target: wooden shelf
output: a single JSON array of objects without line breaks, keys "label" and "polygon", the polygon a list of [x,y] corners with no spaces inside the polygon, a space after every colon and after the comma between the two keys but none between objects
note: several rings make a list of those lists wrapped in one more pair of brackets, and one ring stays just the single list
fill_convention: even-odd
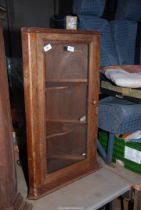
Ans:
[{"label": "wooden shelf", "polygon": [[60,132],[48,135],[47,138],[48,139],[60,136],[66,135],[72,132],[74,130],[72,129],[67,131],[61,132]]},{"label": "wooden shelf", "polygon": [[83,155],[75,155],[71,154],[73,155],[63,154],[59,154],[61,155],[53,155],[48,158],[49,159],[61,159],[65,160],[63,159],[72,160],[84,160],[85,159],[85,155],[81,154]]},{"label": "wooden shelf", "polygon": [[88,81],[89,80],[85,79],[77,80],[79,79],[75,80],[71,80],[67,79],[69,80],[59,80],[61,81],[53,80],[45,81],[46,87],[48,88],[54,86],[74,86],[83,85],[87,85]]},{"label": "wooden shelf", "polygon": [[47,120],[47,124],[48,122],[52,122],[65,123],[75,124],[87,126],[87,122],[81,122],[78,120],[73,120],[59,119],[52,119],[54,120],[50,119],[52,120]]}]

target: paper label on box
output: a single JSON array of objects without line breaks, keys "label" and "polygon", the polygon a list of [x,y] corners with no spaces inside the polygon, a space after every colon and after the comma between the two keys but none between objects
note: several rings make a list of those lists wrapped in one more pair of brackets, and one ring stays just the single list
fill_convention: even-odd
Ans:
[{"label": "paper label on box", "polygon": [[46,52],[52,49],[52,48],[51,44],[48,44],[43,47],[43,48],[45,52]]},{"label": "paper label on box", "polygon": [[125,146],[124,157],[129,160],[130,160],[139,164],[141,164],[141,152],[135,149],[131,148],[127,146]]}]

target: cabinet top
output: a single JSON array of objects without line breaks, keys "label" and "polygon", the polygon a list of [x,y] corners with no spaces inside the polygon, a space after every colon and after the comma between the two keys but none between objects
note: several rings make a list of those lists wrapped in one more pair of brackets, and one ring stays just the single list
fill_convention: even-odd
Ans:
[{"label": "cabinet top", "polygon": [[71,30],[61,29],[47,28],[31,27],[22,27],[22,32],[35,33],[52,33],[67,34],[83,34],[96,35],[100,35],[100,32],[95,31],[79,30]]}]

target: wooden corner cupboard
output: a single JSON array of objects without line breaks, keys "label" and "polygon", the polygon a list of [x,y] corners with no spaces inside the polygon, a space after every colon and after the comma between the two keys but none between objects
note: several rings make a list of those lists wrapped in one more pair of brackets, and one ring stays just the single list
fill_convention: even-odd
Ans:
[{"label": "wooden corner cupboard", "polygon": [[24,73],[24,82],[25,100],[26,116],[27,138],[29,173],[29,193],[28,197],[31,199],[36,199],[95,170],[97,169],[96,152],[97,122],[98,92],[98,76],[99,54],[99,33],[93,32],[76,31],[55,29],[27,28],[22,28],[22,34]]}]

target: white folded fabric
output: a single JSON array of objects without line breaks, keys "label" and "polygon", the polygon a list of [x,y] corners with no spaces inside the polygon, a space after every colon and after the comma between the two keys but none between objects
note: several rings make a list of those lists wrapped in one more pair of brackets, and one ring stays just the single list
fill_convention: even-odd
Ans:
[{"label": "white folded fabric", "polygon": [[118,86],[132,88],[140,88],[141,86],[141,72],[137,73],[130,73],[124,70],[119,68],[120,69],[113,69],[109,68],[111,69],[107,69],[105,72],[106,77],[116,84]]}]

